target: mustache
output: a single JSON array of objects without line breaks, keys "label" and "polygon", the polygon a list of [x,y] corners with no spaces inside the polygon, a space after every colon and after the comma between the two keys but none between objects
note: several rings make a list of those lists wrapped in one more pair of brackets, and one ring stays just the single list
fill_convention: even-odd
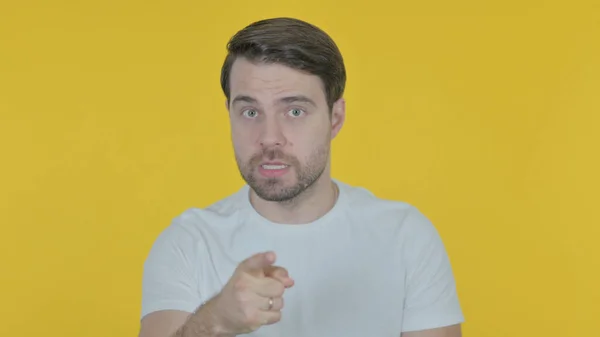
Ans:
[{"label": "mustache", "polygon": [[280,160],[285,162],[289,164],[293,164],[297,163],[297,159],[294,157],[286,154],[280,149],[271,148],[269,149],[264,149],[259,153],[255,154],[250,161],[251,165],[257,165],[264,160],[274,161],[275,160]]}]

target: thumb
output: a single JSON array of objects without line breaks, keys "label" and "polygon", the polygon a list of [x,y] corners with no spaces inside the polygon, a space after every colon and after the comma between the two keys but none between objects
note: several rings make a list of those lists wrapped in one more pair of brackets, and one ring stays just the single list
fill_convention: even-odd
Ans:
[{"label": "thumb", "polygon": [[240,270],[247,273],[264,275],[264,270],[270,266],[276,261],[276,257],[274,252],[268,251],[269,252],[258,253],[249,257],[245,260],[240,263]]}]

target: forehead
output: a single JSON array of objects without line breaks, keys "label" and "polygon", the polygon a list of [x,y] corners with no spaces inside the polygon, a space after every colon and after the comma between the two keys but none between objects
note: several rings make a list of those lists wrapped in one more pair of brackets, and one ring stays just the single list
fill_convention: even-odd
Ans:
[{"label": "forehead", "polygon": [[306,73],[286,66],[281,64],[273,63],[252,62],[244,58],[239,58],[233,63],[230,75],[230,94],[232,98],[238,95],[246,95],[251,96],[257,100],[269,102],[279,97],[292,94],[307,96],[318,104],[325,104],[326,102],[322,82],[318,76]]}]

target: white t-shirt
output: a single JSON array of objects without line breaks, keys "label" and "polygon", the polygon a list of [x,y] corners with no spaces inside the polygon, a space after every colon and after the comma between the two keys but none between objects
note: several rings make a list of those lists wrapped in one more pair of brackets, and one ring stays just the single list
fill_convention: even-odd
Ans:
[{"label": "white t-shirt", "polygon": [[340,191],[337,203],[330,212],[310,224],[296,225],[277,224],[269,221],[258,214],[249,202],[249,187],[246,185],[234,194],[204,209],[192,208],[180,215],[157,238],[144,264],[142,304],[142,317],[153,311],[171,309],[191,312],[221,290],[241,261],[256,253],[272,250],[277,254],[276,264],[287,269],[296,284],[285,291],[281,322],[264,326],[249,335],[259,337],[366,337],[399,337],[401,332],[435,328],[464,322],[449,259],[441,239],[431,222],[414,207],[406,203],[380,199],[367,190],[335,180]]}]

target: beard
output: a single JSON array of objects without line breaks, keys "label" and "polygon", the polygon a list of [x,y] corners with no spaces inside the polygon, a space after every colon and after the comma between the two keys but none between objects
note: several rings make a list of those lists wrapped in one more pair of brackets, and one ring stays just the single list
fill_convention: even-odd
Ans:
[{"label": "beard", "polygon": [[[286,155],[281,149],[275,148],[265,149],[252,157],[244,164],[238,156],[236,156],[237,164],[243,179],[254,191],[263,200],[275,202],[289,202],[293,200],[310,187],[321,177],[327,165],[330,147],[327,142],[315,149],[307,159],[304,165],[295,157],[290,155]],[[264,160],[274,161],[275,160],[280,160],[286,163],[295,175],[295,182],[291,184],[286,184],[284,177],[279,177],[267,178],[259,176],[257,169]]]}]

